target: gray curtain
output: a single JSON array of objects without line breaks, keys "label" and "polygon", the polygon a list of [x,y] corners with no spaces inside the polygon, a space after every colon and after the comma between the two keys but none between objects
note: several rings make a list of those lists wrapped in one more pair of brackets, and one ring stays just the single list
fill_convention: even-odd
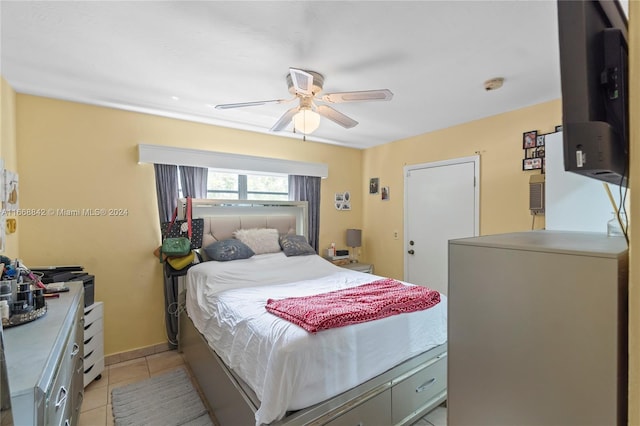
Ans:
[{"label": "gray curtain", "polygon": [[289,175],[289,200],[294,201],[308,201],[308,224],[309,244],[318,252],[320,205],[320,197],[321,177]]},{"label": "gray curtain", "polygon": [[158,164],[154,164],[158,205],[159,217],[160,222],[169,222],[177,205],[178,193],[178,170],[176,165]]},{"label": "gray curtain", "polygon": [[[178,168],[176,165],[154,164],[157,197],[160,222],[167,222],[171,220],[174,211],[177,205],[177,200],[179,195],[178,178]],[[163,268],[165,272],[164,277],[165,311],[165,323],[168,342],[171,348],[177,348],[177,341],[178,319],[176,315],[170,311],[170,307],[175,305],[177,301],[175,281],[167,272],[168,268],[166,263]]]},{"label": "gray curtain", "polygon": [[182,187],[182,192],[184,197],[201,198],[207,198],[207,186],[208,168],[185,166],[179,166],[180,176]]}]

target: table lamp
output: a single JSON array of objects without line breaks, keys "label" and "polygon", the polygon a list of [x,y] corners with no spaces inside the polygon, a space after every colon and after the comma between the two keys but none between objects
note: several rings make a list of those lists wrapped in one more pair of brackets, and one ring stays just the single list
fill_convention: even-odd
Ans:
[{"label": "table lamp", "polygon": [[353,263],[357,263],[357,256],[355,250],[356,247],[361,247],[362,230],[358,229],[347,229],[346,238],[347,246],[352,248],[350,255],[350,261]]}]

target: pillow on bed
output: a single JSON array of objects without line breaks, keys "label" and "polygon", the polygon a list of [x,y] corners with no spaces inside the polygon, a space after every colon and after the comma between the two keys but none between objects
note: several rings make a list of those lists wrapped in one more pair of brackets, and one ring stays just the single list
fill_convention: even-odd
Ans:
[{"label": "pillow on bed", "polygon": [[281,251],[281,248],[278,240],[279,236],[277,229],[263,228],[258,229],[244,229],[236,230],[234,233],[235,238],[241,241],[251,248],[256,255],[260,254],[273,253]]},{"label": "pillow on bed", "polygon": [[236,239],[228,239],[215,242],[203,249],[210,259],[217,261],[227,261],[250,258],[255,254],[253,250],[241,241]]},{"label": "pillow on bed", "polygon": [[308,255],[316,254],[316,252],[308,243],[305,237],[301,235],[285,235],[280,238],[280,245],[284,253],[287,257],[291,256],[295,256]]}]

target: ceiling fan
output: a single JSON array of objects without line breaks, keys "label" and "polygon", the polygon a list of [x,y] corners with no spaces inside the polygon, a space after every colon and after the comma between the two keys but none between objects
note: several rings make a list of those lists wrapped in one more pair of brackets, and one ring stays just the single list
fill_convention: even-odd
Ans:
[{"label": "ceiling fan", "polygon": [[289,92],[295,97],[288,99],[280,99],[215,105],[216,109],[228,109],[278,103],[287,103],[299,99],[299,105],[288,110],[280,117],[270,130],[275,131],[280,131],[286,128],[293,119],[294,125],[294,131],[307,135],[318,129],[321,115],[345,128],[352,128],[359,123],[328,105],[316,105],[316,102],[335,103],[374,101],[387,101],[392,99],[393,93],[388,89],[330,93],[320,96],[323,87],[324,79],[322,74],[312,71],[290,68],[286,78]]}]

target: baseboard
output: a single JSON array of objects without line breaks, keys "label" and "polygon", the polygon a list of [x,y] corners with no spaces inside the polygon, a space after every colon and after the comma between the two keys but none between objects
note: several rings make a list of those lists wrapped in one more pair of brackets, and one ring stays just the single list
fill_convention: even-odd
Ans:
[{"label": "baseboard", "polygon": [[105,366],[108,366],[114,364],[148,356],[151,355],[164,352],[173,349],[168,343],[169,342],[165,343],[154,345],[133,350],[109,355],[105,356]]}]

